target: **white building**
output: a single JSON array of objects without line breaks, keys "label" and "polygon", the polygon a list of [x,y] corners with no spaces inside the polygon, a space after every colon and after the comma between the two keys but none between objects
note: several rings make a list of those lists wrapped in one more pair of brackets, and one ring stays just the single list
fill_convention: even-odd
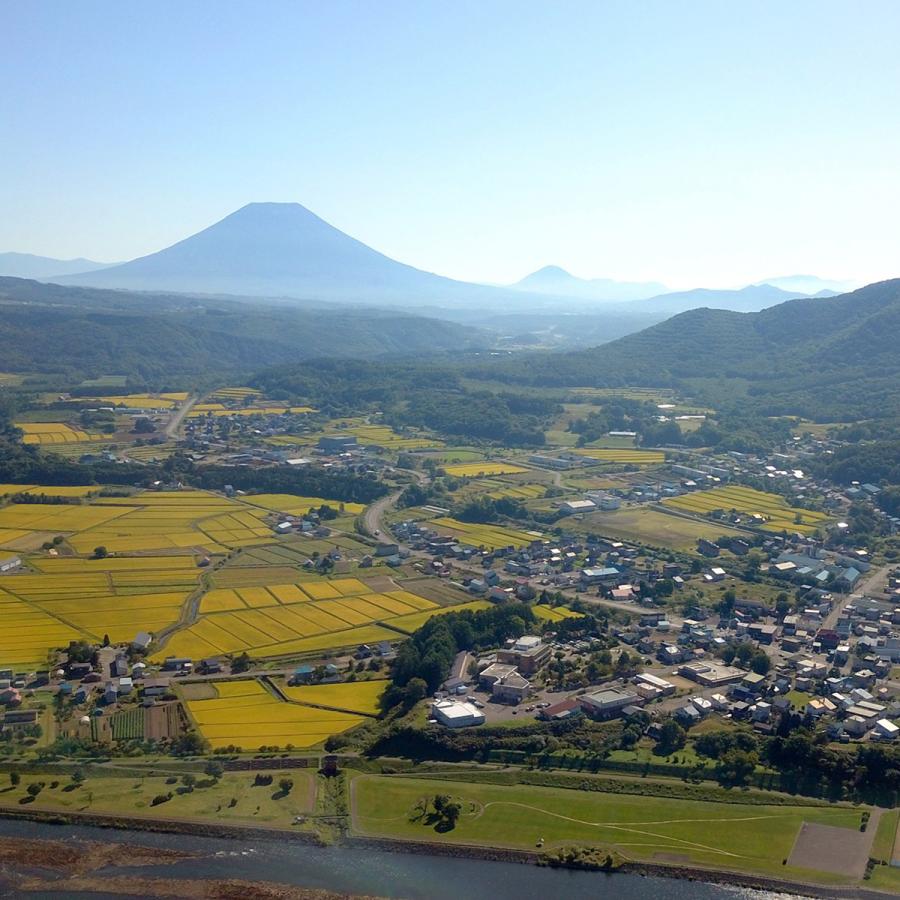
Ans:
[{"label": "white building", "polygon": [[485,720],[484,714],[476,707],[472,703],[452,700],[441,700],[432,705],[432,716],[440,724],[450,728],[457,728],[473,726],[483,724]]}]

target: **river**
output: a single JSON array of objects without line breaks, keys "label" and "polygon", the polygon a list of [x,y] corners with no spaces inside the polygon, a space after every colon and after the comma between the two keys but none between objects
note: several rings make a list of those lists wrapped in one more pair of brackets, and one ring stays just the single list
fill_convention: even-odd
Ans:
[{"label": "river", "polygon": [[[101,881],[104,875],[147,875],[166,878],[229,879],[278,882],[303,887],[408,900],[549,900],[562,896],[568,900],[592,900],[607,895],[623,900],[771,900],[784,895],[723,886],[630,874],[609,874],[548,869],[523,864],[309,845],[297,842],[274,840],[255,841],[117,830],[86,826],[54,825],[26,821],[0,819],[0,841],[5,837],[56,840],[79,839],[126,845],[136,844],[195,853],[200,856],[169,865],[142,868],[128,867],[106,869],[91,876]],[[0,881],[0,897],[57,900],[59,893],[15,893]],[[97,894],[83,894],[84,900],[96,900]],[[80,900],[79,896],[69,893],[66,900]]]}]

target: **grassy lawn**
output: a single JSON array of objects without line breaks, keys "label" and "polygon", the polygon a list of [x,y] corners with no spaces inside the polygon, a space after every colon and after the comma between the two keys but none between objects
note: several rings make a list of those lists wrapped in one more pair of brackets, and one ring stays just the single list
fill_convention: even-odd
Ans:
[{"label": "grassy lawn", "polygon": [[[359,833],[404,838],[534,848],[543,840],[545,848],[568,844],[612,846],[626,857],[665,862],[682,862],[718,868],[773,873],[788,877],[809,878],[811,873],[782,865],[804,820],[853,829],[859,828],[861,812],[843,807],[760,806],[588,792],[520,785],[503,786],[413,778],[363,775],[353,781],[353,828]],[[463,811],[455,827],[447,832],[417,809],[421,800],[444,792],[460,803]]]},{"label": "grassy lawn", "polygon": [[900,867],[896,867],[888,865],[879,865],[874,868],[871,878],[863,884],[866,886],[875,889],[900,895]]},{"label": "grassy lawn", "polygon": [[900,810],[883,811],[872,847],[871,854],[872,858],[890,863],[894,854],[894,849],[900,815]]},{"label": "grassy lawn", "polygon": [[[272,771],[273,784],[254,786],[254,773],[226,773],[218,783],[209,787],[196,787],[189,793],[177,794],[181,781],[168,785],[165,777],[117,777],[89,776],[81,787],[66,791],[71,779],[60,775],[58,788],[49,787],[55,777],[47,774],[23,776],[20,784],[14,788],[7,783],[0,791],[0,804],[25,809],[30,808],[167,818],[210,819],[228,822],[290,826],[295,816],[313,811],[316,783],[313,773],[305,770],[293,770],[285,772]],[[28,786],[34,782],[44,782],[45,786],[32,804],[19,804],[27,795]],[[294,786],[287,796],[280,796],[278,783],[282,777],[292,778]],[[171,792],[172,800],[152,806],[153,797]],[[200,773],[196,781],[202,785],[210,780]]]},{"label": "grassy lawn", "polygon": [[596,532],[609,537],[651,545],[683,550],[694,549],[698,537],[713,540],[724,535],[740,534],[727,526],[678,517],[646,507],[638,508],[624,508],[610,512],[597,512],[585,516],[582,522],[573,523],[576,529]]}]

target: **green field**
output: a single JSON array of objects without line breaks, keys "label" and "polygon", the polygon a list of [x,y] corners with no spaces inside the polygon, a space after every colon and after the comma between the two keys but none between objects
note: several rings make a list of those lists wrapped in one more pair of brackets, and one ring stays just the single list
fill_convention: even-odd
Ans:
[{"label": "green field", "polygon": [[[202,773],[195,774],[198,786],[189,792],[177,793],[183,786],[180,779],[169,785],[165,777],[113,777],[90,775],[81,787],[66,791],[69,780],[65,775],[23,775],[20,786],[6,789],[0,796],[0,804],[18,809],[43,809],[154,817],[177,818],[290,826],[295,816],[311,812],[315,804],[315,781],[312,771],[295,769],[287,771],[272,771],[273,783],[265,786],[253,784],[254,773],[226,773],[215,785]],[[33,803],[23,807],[18,804],[27,794],[28,784],[44,781],[45,786]],[[278,781],[285,776],[294,780],[294,787],[287,796],[278,796]],[[173,797],[165,803],[152,805],[153,797],[173,792]],[[58,778],[59,783],[55,789],[49,784]]]},{"label": "green field", "polygon": [[644,544],[684,550],[693,548],[698,538],[713,540],[724,535],[739,535],[737,531],[725,525],[703,522],[669,514],[648,507],[638,508],[623,508],[615,511],[591,513],[581,522],[574,525],[576,529],[596,532],[608,537]]},{"label": "green field", "polygon": [[[363,775],[353,780],[353,827],[357,833],[413,840],[431,840],[533,849],[537,846],[592,845],[613,848],[624,857],[668,863],[682,863],[803,878],[811,873],[784,865],[803,821],[859,830],[861,811],[843,807],[765,806],[586,792],[555,788],[490,785],[433,779]],[[446,832],[416,810],[419,802],[440,793],[450,795],[463,809],[455,828]]]}]

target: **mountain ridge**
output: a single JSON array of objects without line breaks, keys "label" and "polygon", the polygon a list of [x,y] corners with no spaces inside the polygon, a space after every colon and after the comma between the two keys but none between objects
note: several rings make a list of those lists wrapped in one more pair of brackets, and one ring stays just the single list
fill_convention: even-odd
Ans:
[{"label": "mountain ridge", "polygon": [[117,265],[117,263],[104,263],[80,257],[72,259],[60,259],[27,253],[13,252],[1,252],[0,257],[0,276],[36,279],[49,278],[56,276],[64,275],[73,271],[94,271]]}]

